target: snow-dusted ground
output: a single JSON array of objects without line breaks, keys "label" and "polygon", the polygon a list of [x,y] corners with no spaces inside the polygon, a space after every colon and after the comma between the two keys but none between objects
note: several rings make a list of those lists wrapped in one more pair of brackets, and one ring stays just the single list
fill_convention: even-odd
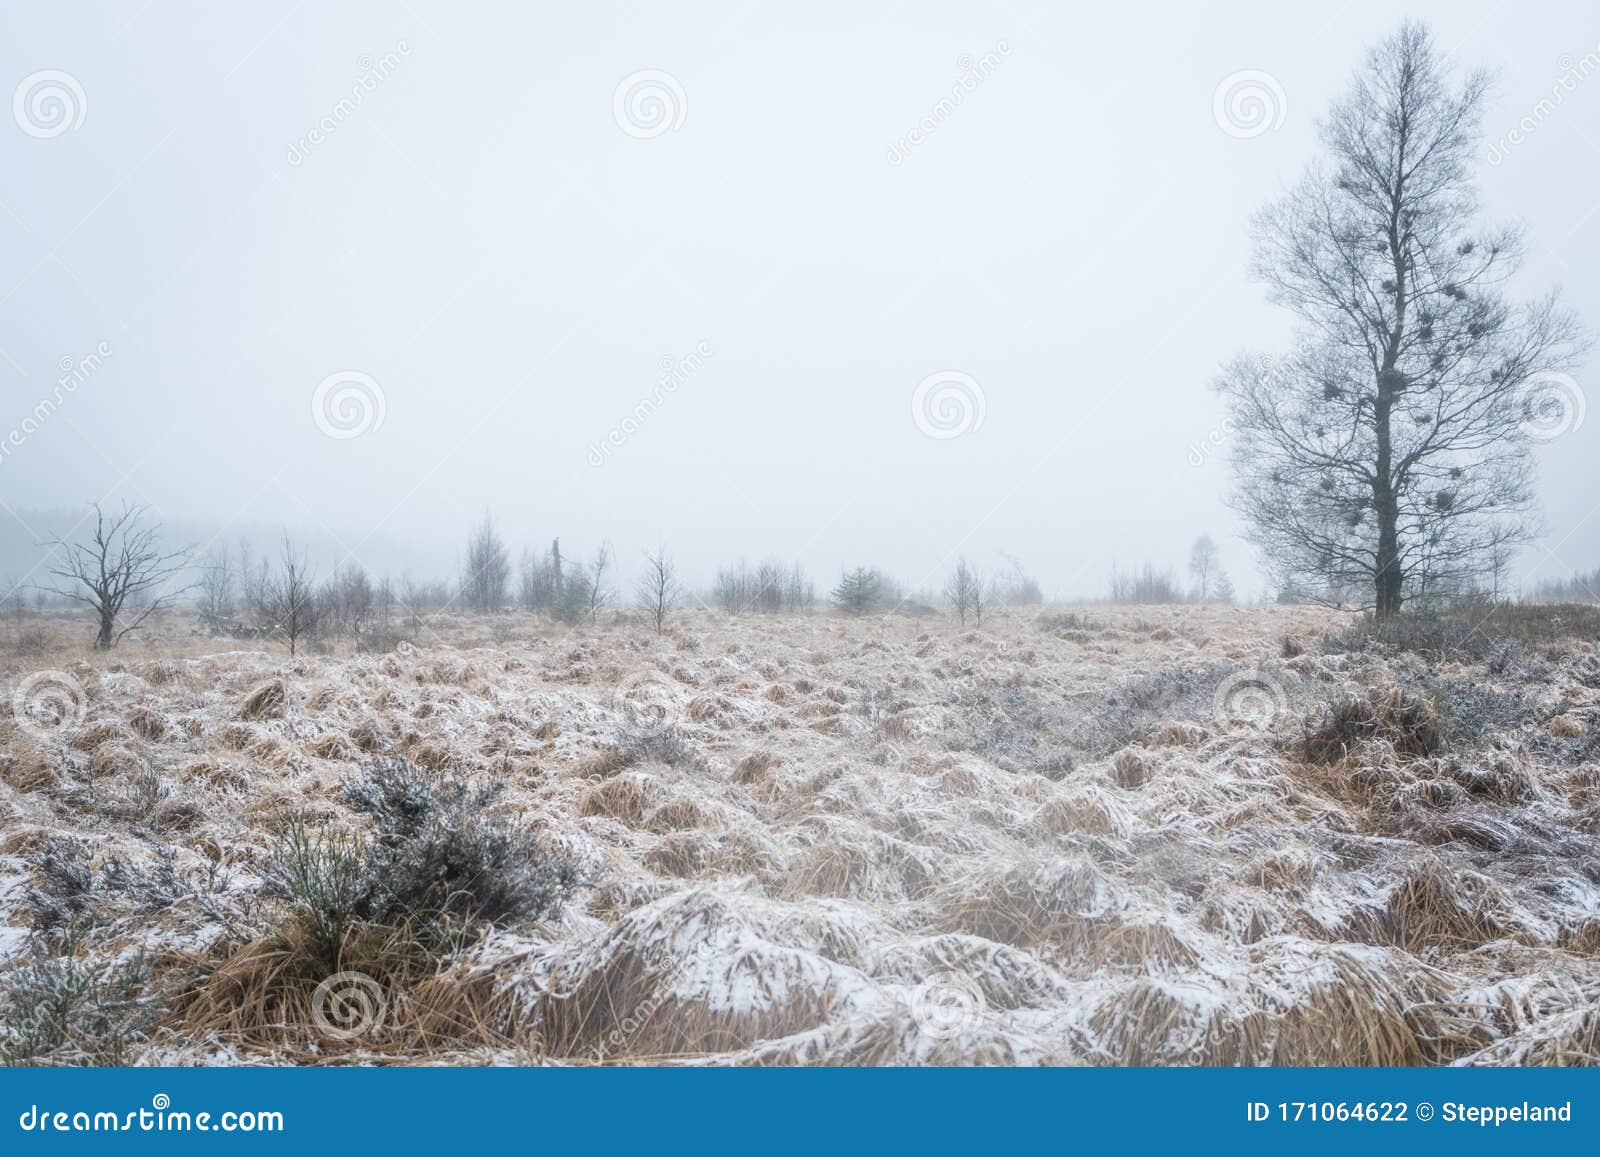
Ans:
[{"label": "snow-dusted ground", "polygon": [[[105,657],[80,650],[3,662],[8,687],[44,669],[84,705],[63,727],[0,725],[0,953],[22,952],[41,853],[61,833],[91,841],[95,856],[148,864],[167,846],[188,878],[212,880],[211,899],[112,907],[79,951],[106,962],[146,949],[176,1004],[274,916],[274,900],[257,897],[264,860],[286,814],[360,832],[338,784],[376,752],[510,785],[501,803],[580,861],[587,884],[553,924],[494,928],[416,991],[387,993],[391,1023],[354,1042],[318,1040],[311,1024],[224,1037],[171,1014],[132,1057],[147,1064],[330,1060],[1161,1064],[1572,1063],[1600,1060],[1600,772],[1586,738],[1599,721],[1593,643],[1569,640],[1520,672],[1428,668],[1413,656],[1320,655],[1315,640],[1342,619],[1306,608],[1093,608],[998,611],[968,630],[946,618],[737,618],[685,611],[663,638],[635,623],[569,631],[517,616],[437,622],[398,654],[298,656],[188,637],[184,622]],[[1527,699],[1521,719],[1425,758],[1406,758],[1380,738],[1333,767],[1301,761],[1302,722],[1333,695],[1443,679]],[[688,759],[624,763],[609,755],[621,729],[662,718],[691,744]],[[421,1044],[400,1023],[430,1001],[451,1006],[453,1021]],[[281,678],[286,697],[246,710],[251,693]],[[1306,651],[1283,659],[1285,635]]]}]

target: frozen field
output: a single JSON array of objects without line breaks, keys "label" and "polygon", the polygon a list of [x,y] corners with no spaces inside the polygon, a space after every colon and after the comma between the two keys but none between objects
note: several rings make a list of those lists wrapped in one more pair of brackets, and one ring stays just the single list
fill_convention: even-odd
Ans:
[{"label": "frozen field", "polygon": [[1468,648],[1458,662],[1322,642],[1348,619],[1311,608],[1093,607],[998,611],[965,630],[947,616],[869,618],[679,615],[662,637],[634,622],[568,632],[519,616],[443,619],[392,653],[286,655],[280,646],[193,637],[184,618],[102,657],[81,648],[83,628],[51,624],[51,650],[2,661],[20,718],[0,714],[1,1053],[30,1062],[190,1063],[1285,1064],[1556,1064],[1600,1061],[1600,666],[1593,643],[1547,623],[1544,638]]}]

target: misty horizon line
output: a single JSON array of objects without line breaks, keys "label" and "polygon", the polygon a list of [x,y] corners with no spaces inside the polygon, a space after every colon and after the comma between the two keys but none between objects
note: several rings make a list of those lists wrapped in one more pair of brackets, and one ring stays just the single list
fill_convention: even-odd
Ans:
[{"label": "misty horizon line", "polygon": [[[242,523],[183,517],[165,518],[154,504],[131,503],[159,527],[165,547],[187,554],[186,571],[205,574],[225,549],[230,567],[238,568],[241,545],[249,551],[252,566],[277,571],[286,544],[309,565],[315,582],[326,582],[354,564],[375,582],[398,581],[458,599],[470,537],[489,517],[507,550],[509,568],[506,609],[518,607],[517,577],[526,560],[546,558],[553,543],[560,542],[564,559],[583,568],[601,548],[608,550],[616,605],[625,605],[650,553],[660,548],[677,563],[670,537],[621,551],[610,536],[582,540],[564,535],[518,538],[506,534],[505,523],[488,507],[465,523],[455,545],[437,542],[419,549],[392,538],[367,536],[352,547],[331,528],[259,521]],[[1019,555],[1002,549],[968,552],[952,551],[934,569],[897,567],[869,558],[820,565],[805,553],[731,551],[713,562],[679,570],[678,578],[689,600],[713,609],[718,578],[739,568],[776,564],[786,569],[798,567],[807,582],[820,583],[814,603],[826,608],[834,580],[860,568],[874,572],[895,592],[887,603],[942,605],[941,588],[953,569],[963,560],[997,591],[1008,581],[1032,583],[1040,589],[1037,599],[996,601],[995,606],[1141,603],[1231,603],[1261,606],[1305,597],[1256,574],[1254,586],[1241,581],[1227,599],[1194,598],[1183,560],[1196,540],[1213,536],[1202,528],[1187,544],[1128,560],[1117,557],[1083,563],[1065,582],[1044,583]],[[89,503],[84,511],[12,509],[17,523],[58,528],[26,546],[34,557],[19,564],[15,544],[0,539],[0,601],[29,592],[47,593],[51,587],[46,565],[55,549],[54,538],[78,539],[88,524]],[[1508,584],[1507,594],[1518,599],[1583,582],[1593,573],[1576,567],[1570,573]],[[1116,585],[1141,576],[1165,581],[1180,596],[1170,599],[1116,599]],[[923,570],[920,577],[908,581],[908,570]],[[1083,579],[1095,567],[1094,580]]]}]

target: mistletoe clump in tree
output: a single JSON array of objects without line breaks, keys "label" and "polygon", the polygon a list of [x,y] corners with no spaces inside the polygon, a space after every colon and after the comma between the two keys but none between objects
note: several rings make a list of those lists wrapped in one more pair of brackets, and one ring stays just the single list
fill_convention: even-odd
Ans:
[{"label": "mistletoe clump in tree", "polygon": [[1569,372],[1584,345],[1580,327],[1552,293],[1527,303],[1508,302],[1501,287],[1520,262],[1518,230],[1475,228],[1478,200],[1469,170],[1489,78],[1478,72],[1454,85],[1424,26],[1407,24],[1373,51],[1348,92],[1319,126],[1324,153],[1295,188],[1254,219],[1255,272],[1302,323],[1292,352],[1282,357],[1244,356],[1227,367],[1218,385],[1230,405],[1238,486],[1234,502],[1279,581],[1329,601],[1366,603],[1387,619],[1411,596],[1464,588],[1498,555],[1528,539],[1534,528],[1528,426],[1538,424],[1536,409],[1571,403]]}]

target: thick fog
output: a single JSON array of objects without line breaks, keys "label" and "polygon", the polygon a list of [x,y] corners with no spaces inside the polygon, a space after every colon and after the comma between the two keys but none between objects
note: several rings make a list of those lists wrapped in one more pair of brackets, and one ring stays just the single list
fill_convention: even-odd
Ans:
[{"label": "thick fog", "polygon": [[[13,100],[0,130],[0,576],[29,570],[35,539],[64,532],[89,501],[145,503],[190,543],[290,533],[312,545],[324,572],[348,554],[378,572],[453,573],[470,524],[489,508],[515,550],[559,536],[574,555],[610,538],[627,575],[640,549],[665,541],[695,584],[737,556],[801,558],[823,583],[849,564],[881,566],[912,587],[933,587],[958,552],[993,567],[1016,555],[1054,597],[1103,593],[1112,566],[1181,566],[1190,541],[1209,531],[1248,598],[1263,585],[1226,496],[1228,435],[1210,379],[1236,351],[1282,349],[1291,323],[1248,275],[1250,213],[1296,178],[1315,153],[1315,120],[1398,16],[1391,4],[1072,7],[1016,4],[733,6],[223,5],[155,3],[7,6],[0,16],[0,83]],[[1515,217],[1530,230],[1522,291],[1557,285],[1592,328],[1600,317],[1600,7],[1573,0],[1541,6],[1537,23],[1506,3],[1413,4],[1461,64],[1501,70],[1479,168],[1486,218]],[[1600,564],[1595,471],[1600,415],[1537,450],[1546,532],[1517,567],[1523,581]]]}]

